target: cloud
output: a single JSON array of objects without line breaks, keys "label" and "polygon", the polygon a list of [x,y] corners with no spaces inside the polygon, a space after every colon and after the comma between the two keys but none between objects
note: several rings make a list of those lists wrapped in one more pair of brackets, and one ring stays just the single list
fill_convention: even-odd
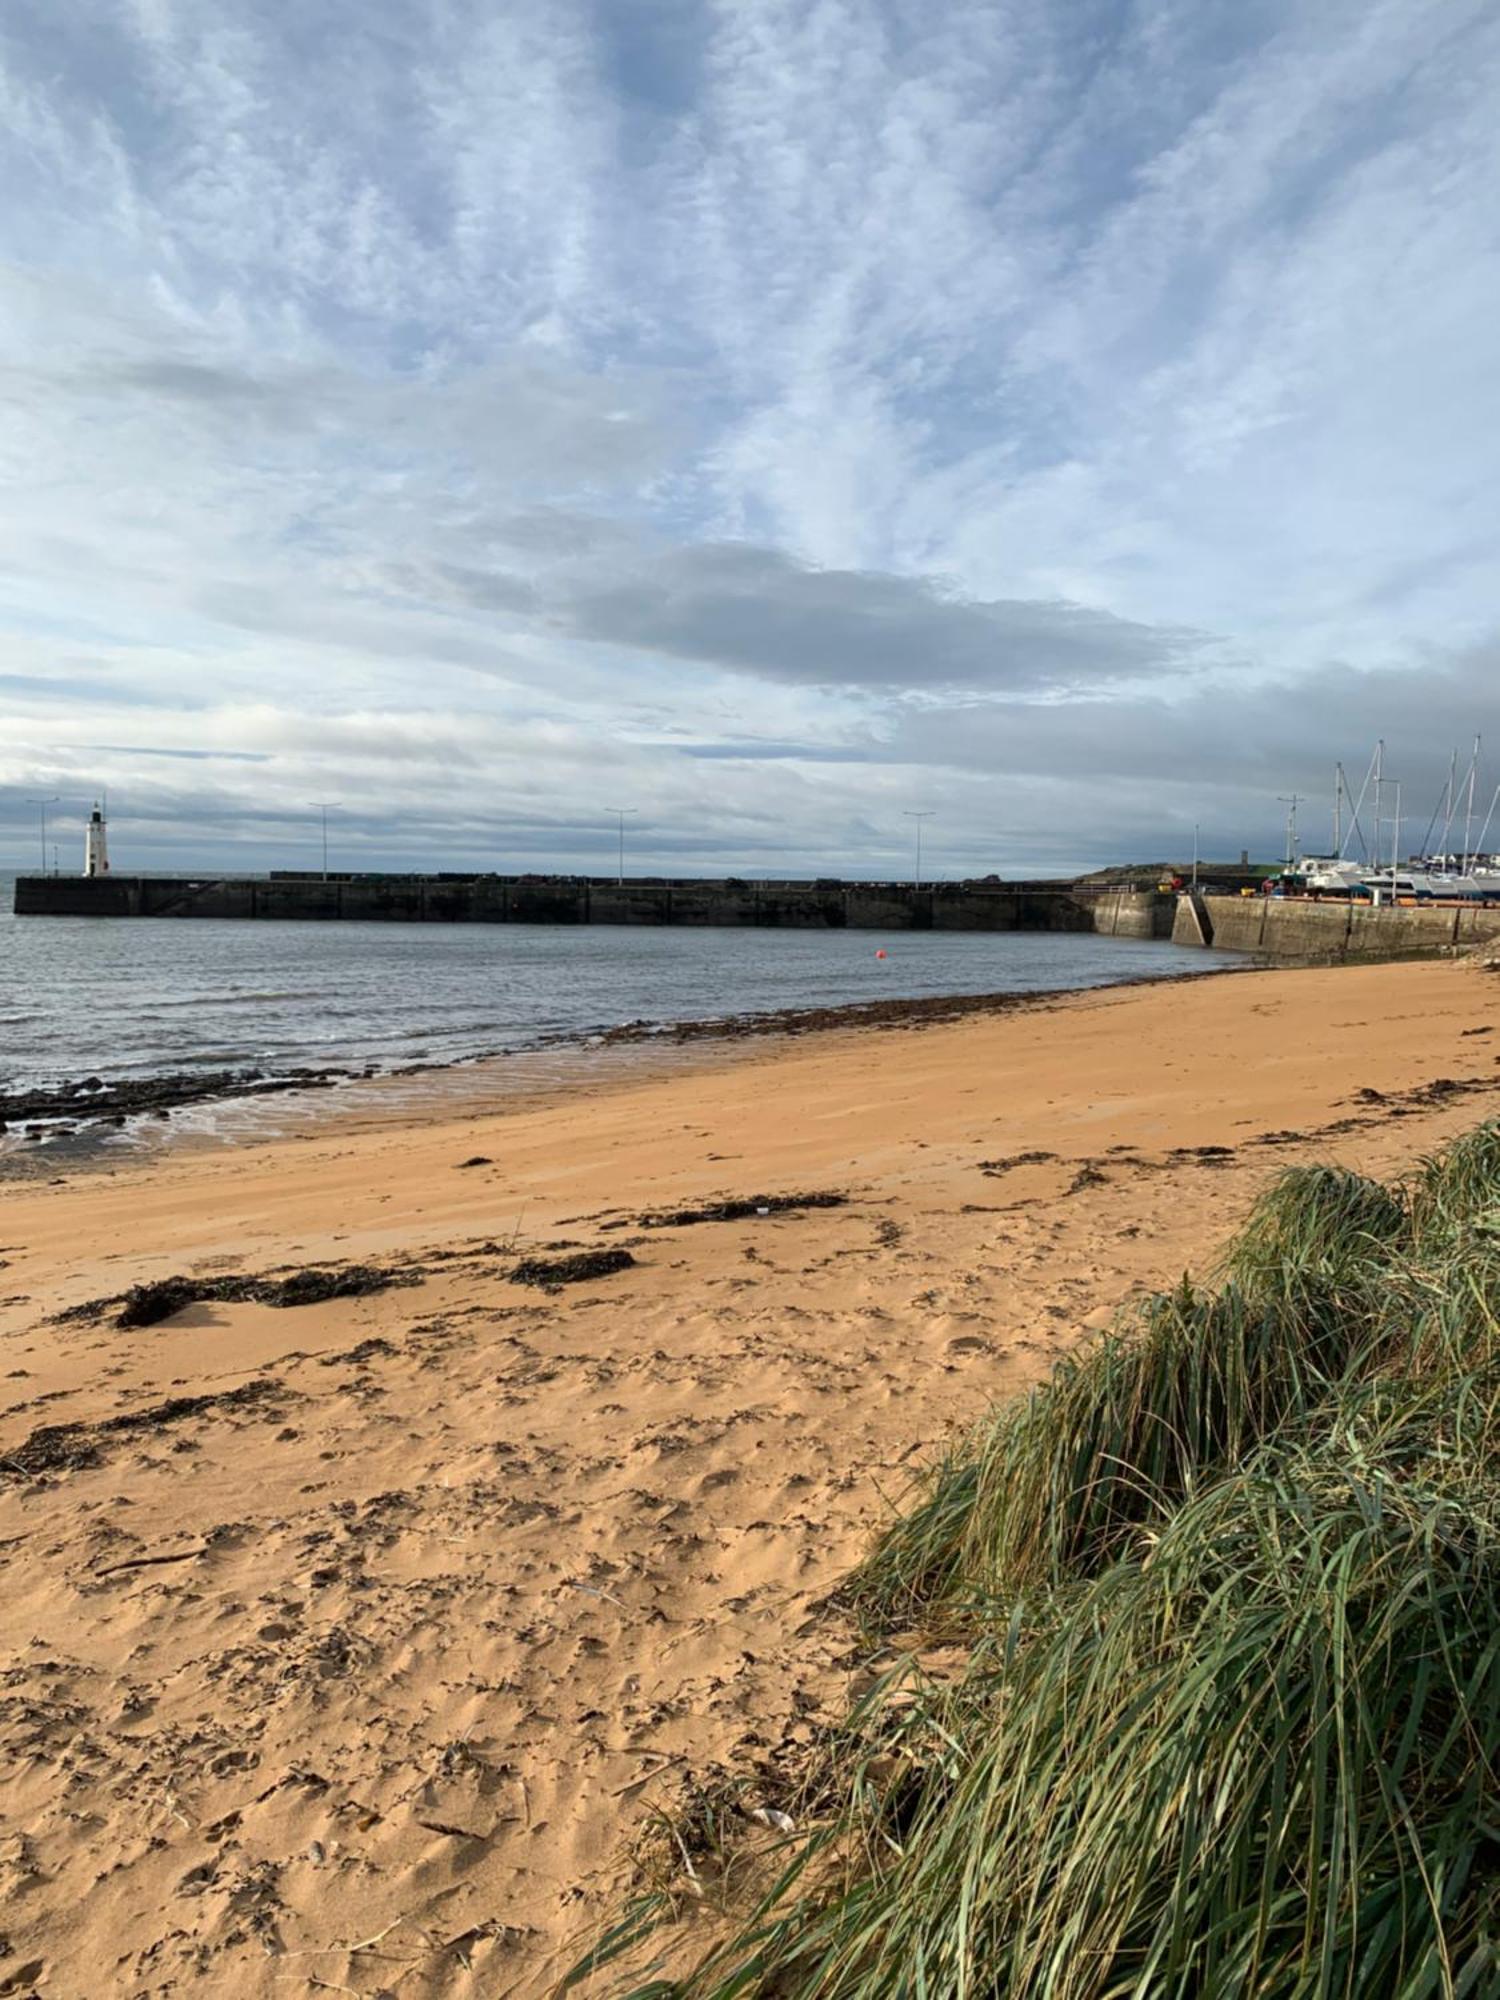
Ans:
[{"label": "cloud", "polygon": [[1103,681],[1173,674],[1194,665],[1213,642],[1204,634],[1148,626],[1064,601],[973,601],[942,591],[932,580],[887,574],[810,568],[775,550],[721,542],[674,550],[629,578],[600,588],[580,584],[555,613],[570,632],[582,637],[795,683],[880,690],[1088,687]]},{"label": "cloud", "polygon": [[780,551],[743,542],[703,542],[681,547],[550,510],[533,519],[509,519],[492,536],[509,557],[505,568],[447,561],[395,563],[382,573],[382,584],[414,607],[437,605],[496,616],[511,629],[543,633],[772,681],[883,694],[949,689],[1071,690],[1130,679],[1160,680],[1203,669],[1225,653],[1214,635],[1122,619],[1102,609],[1056,600],[974,601],[933,578],[815,568]]},{"label": "cloud", "polygon": [[1393,758],[1428,790],[1454,737],[1498,732],[1491,573],[1500,403],[1490,332],[1500,315],[1492,191],[1500,176],[1500,17],[1482,0],[1336,0],[1206,9],[1196,0],[962,0],[922,11],[895,0],[663,0],[603,11],[594,0],[434,0],[292,9],[260,0],[13,1],[0,25],[0,632],[0,799],[108,782],[151,856],[274,842],[311,797],[380,790],[357,832],[366,856],[485,852],[486,827],[575,853],[602,788],[638,787],[662,854],[863,868],[905,805],[942,799],[951,862],[1101,860],[1209,812],[1235,847],[1275,840],[1278,791],[1326,788],[1328,767],[1385,729]]},{"label": "cloud", "polygon": [[134,744],[88,744],[78,746],[81,753],[137,759],[142,757],[204,762],[261,763],[271,761],[266,753],[240,750],[172,748]]}]

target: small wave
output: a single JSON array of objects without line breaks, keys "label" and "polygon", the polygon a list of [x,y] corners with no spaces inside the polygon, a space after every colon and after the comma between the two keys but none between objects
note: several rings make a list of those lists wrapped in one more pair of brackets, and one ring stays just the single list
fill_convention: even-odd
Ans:
[{"label": "small wave", "polygon": [[212,1010],[230,1007],[246,1007],[293,1001],[323,1000],[329,997],[329,989],[288,989],[263,992],[211,991],[191,996],[151,1002],[152,1011],[191,1009]]},{"label": "small wave", "polygon": [[400,1030],[386,1037],[371,1036],[372,1041],[389,1040],[402,1043],[425,1038],[452,1040],[463,1036],[479,1034],[492,1035],[497,1032],[497,1024],[492,1021],[440,1023]]}]

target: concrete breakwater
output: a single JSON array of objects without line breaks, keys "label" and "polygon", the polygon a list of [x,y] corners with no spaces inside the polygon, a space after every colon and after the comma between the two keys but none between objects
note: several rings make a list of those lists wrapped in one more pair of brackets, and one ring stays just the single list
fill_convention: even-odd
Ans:
[{"label": "concrete breakwater", "polygon": [[263,877],[111,875],[97,878],[21,875],[15,880],[16,915],[119,918],[709,926],[947,932],[1068,931],[1211,947],[1285,962],[1324,963],[1449,955],[1500,936],[1500,907],[1387,907],[1218,893],[1179,896],[1134,882],[969,880],[921,885],[834,881],[650,880],[495,875],[286,874]]},{"label": "concrete breakwater", "polygon": [[18,876],[15,891],[16,915],[39,916],[338,921],[519,923],[841,928],[899,931],[1089,931],[1134,938],[1166,938],[1171,932],[1174,899],[1157,891],[1092,883],[972,881],[909,885],[833,881],[641,880],[624,882],[572,877],[348,874],[335,876],[273,875],[268,877]]},{"label": "concrete breakwater", "polygon": [[1178,944],[1203,945],[1290,962],[1333,963],[1447,956],[1500,937],[1500,907],[1371,906],[1318,900],[1208,894],[1179,898],[1172,935]]}]

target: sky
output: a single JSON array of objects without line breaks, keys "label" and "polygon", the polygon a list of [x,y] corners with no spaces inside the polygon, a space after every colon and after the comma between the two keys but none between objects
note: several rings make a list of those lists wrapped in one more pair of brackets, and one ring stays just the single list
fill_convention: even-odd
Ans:
[{"label": "sky", "polygon": [[64,867],[78,867],[87,806],[107,789],[115,868],[316,866],[326,803],[331,866],[607,870],[624,812],[629,866],[644,873],[905,874],[920,822],[931,872],[1042,875],[1191,853],[1278,855],[1289,794],[1310,848],[1326,847],[1337,760],[1359,781],[1378,737],[1417,836],[1449,769],[1485,733],[1480,798],[1500,779],[1500,199],[1500,11],[1488,0],[319,0],[6,0],[0,40],[0,867],[39,864],[42,803]]}]

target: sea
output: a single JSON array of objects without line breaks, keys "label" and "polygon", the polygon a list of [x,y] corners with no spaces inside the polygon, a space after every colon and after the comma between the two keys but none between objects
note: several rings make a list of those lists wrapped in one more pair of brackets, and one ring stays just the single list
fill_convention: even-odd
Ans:
[{"label": "sea", "polygon": [[636,927],[127,920],[13,917],[11,881],[0,876],[0,1091],[54,1086],[87,1076],[109,1081],[253,1067],[269,1076],[330,1066],[397,1076],[500,1057],[550,1075],[591,1073],[590,1052],[603,1032],[631,1022],[657,1025],[778,1010],[955,994],[1015,994],[1193,975],[1223,966],[1222,957],[1170,945],[1066,933],[956,934]]}]

